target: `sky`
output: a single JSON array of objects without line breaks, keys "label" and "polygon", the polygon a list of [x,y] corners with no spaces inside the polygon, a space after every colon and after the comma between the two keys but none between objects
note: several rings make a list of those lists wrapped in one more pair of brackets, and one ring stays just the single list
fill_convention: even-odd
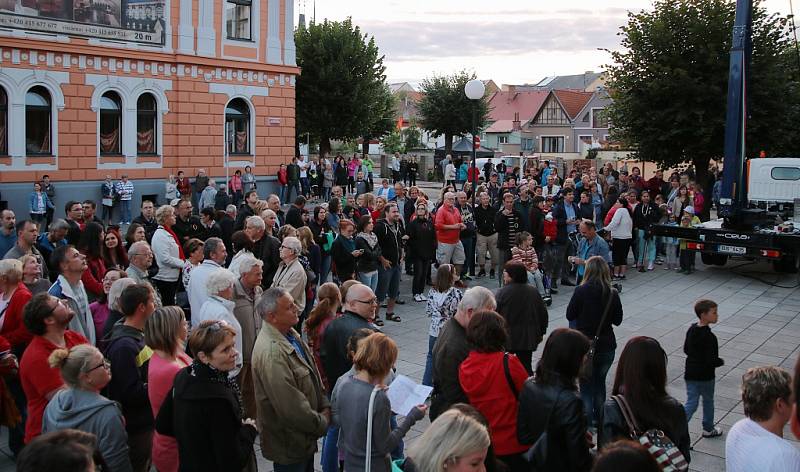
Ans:
[{"label": "sky", "polygon": [[[373,36],[385,58],[387,82],[421,82],[425,77],[452,73],[462,69],[474,71],[480,79],[493,79],[498,85],[535,83],[548,76],[578,74],[588,71],[597,71],[610,62],[610,55],[601,49],[615,49],[619,47],[619,27],[625,23],[627,12],[649,9],[652,3],[647,0],[483,0],[296,0],[296,15],[304,11],[309,20],[315,13],[318,23],[324,19],[343,20],[349,17],[365,32]],[[764,5],[769,11],[786,15],[789,11],[789,0],[765,0]]]}]

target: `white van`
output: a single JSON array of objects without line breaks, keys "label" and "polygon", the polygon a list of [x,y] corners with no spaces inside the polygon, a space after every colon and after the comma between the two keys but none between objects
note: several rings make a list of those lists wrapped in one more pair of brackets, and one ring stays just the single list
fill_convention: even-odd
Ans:
[{"label": "white van", "polygon": [[793,203],[794,199],[800,197],[800,158],[755,158],[747,161],[748,169],[748,188],[747,193],[748,201],[751,205],[783,203]]}]

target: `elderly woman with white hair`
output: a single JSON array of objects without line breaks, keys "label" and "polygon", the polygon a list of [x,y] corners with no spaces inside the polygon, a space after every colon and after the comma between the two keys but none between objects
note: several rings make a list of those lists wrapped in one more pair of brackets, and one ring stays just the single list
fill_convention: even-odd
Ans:
[{"label": "elderly woman with white hair", "polygon": [[175,305],[175,296],[181,271],[184,266],[184,253],[178,237],[172,228],[176,221],[175,208],[163,204],[156,212],[156,220],[159,226],[152,238],[152,249],[159,272],[153,277],[156,287],[159,291],[163,306]]},{"label": "elderly woman with white hair", "polygon": [[237,281],[237,276],[229,270],[220,268],[212,273],[209,277],[206,284],[208,297],[197,314],[193,313],[192,320],[193,326],[198,326],[204,321],[223,321],[236,332],[235,341],[235,347],[237,351],[236,367],[228,373],[230,377],[237,377],[242,367],[243,361],[242,352],[243,348],[242,337],[242,328],[233,311],[235,307],[234,296],[234,286]]},{"label": "elderly woman with white hair", "polygon": [[286,236],[283,240],[280,247],[280,254],[281,262],[274,277],[272,287],[277,287],[285,289],[290,293],[299,312],[303,312],[306,302],[306,292],[307,276],[303,265],[299,262],[298,258],[302,250],[302,244],[298,238],[290,236]]},{"label": "elderly woman with white hair", "polygon": [[31,333],[25,327],[23,321],[23,309],[33,296],[23,282],[23,263],[16,259],[5,259],[0,261],[0,336],[4,337],[15,351],[20,354],[32,337]]},{"label": "elderly woman with white hair", "polygon": [[109,312],[102,330],[102,338],[105,338],[111,331],[114,325],[121,320],[123,316],[118,303],[124,289],[137,283],[135,280],[129,277],[124,277],[112,282],[107,297],[107,304]]}]

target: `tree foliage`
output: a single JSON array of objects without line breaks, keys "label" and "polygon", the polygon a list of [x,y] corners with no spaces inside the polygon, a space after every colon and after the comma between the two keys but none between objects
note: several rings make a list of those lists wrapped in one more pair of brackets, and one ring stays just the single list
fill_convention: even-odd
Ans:
[{"label": "tree foliage", "polygon": [[475,74],[465,71],[461,71],[449,76],[434,76],[424,80],[421,86],[422,97],[418,104],[418,110],[422,127],[436,137],[444,135],[446,153],[451,153],[453,137],[471,133],[473,126],[473,110],[476,110],[478,129],[482,129],[489,115],[488,97],[486,96],[475,102],[467,98],[464,92],[464,87],[467,82],[476,78]]},{"label": "tree foliage", "polygon": [[[723,155],[729,60],[735,12],[734,2],[726,0],[655,0],[653,10],[629,14],[627,24],[621,27],[621,50],[611,52],[614,63],[608,69],[608,87],[614,100],[609,109],[614,137],[634,149],[639,158],[670,168],[689,161],[693,164],[701,182],[705,182],[709,161]],[[748,124],[747,133],[748,155],[756,155],[762,148],[772,155],[795,151],[798,145],[796,123],[800,101],[797,77],[797,57],[787,53],[790,45],[785,19],[767,13],[757,0],[753,14],[753,52],[748,84]]]},{"label": "tree foliage", "polygon": [[320,24],[312,23],[306,28],[298,28],[295,34],[298,66],[302,69],[296,84],[297,134],[309,133],[320,142],[320,152],[330,151],[330,139],[348,140],[382,128],[379,122],[384,119],[387,102],[383,59],[373,38],[363,33],[348,19],[341,22],[327,21]]},{"label": "tree foliage", "polygon": [[406,151],[413,149],[417,149],[423,147],[422,139],[422,135],[420,129],[412,124],[412,125],[402,130],[402,134],[404,143],[404,147]]},{"label": "tree foliage", "polygon": [[388,86],[384,84],[378,96],[366,105],[369,109],[369,117],[364,128],[360,134],[363,138],[363,153],[368,155],[369,141],[373,138],[381,138],[394,130],[396,125],[395,118],[395,114],[396,100]]},{"label": "tree foliage", "polygon": [[382,142],[383,149],[385,153],[390,154],[397,152],[403,153],[405,152],[405,148],[401,132],[395,130],[390,133],[386,135]]}]

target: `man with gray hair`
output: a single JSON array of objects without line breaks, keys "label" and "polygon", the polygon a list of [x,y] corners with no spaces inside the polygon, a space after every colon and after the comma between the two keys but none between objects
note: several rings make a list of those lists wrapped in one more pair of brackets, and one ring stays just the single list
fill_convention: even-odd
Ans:
[{"label": "man with gray hair", "polygon": [[430,412],[432,421],[451,406],[456,403],[468,403],[468,399],[459,382],[459,369],[461,364],[468,356],[470,348],[466,338],[466,329],[474,314],[481,311],[496,309],[496,302],[494,296],[490,290],[481,286],[476,286],[466,290],[455,315],[442,328],[434,346],[432,354],[433,389]]},{"label": "man with gray hair", "polygon": [[778,367],[770,366],[749,368],[742,377],[741,395],[745,417],[736,422],[728,433],[725,446],[726,470],[732,472],[762,471],[766,472],[793,471],[800,470],[800,451],[783,437],[784,427],[794,414],[793,410],[792,379],[788,372]]},{"label": "man with gray hair", "polygon": [[192,314],[197,313],[201,308],[208,296],[206,287],[208,280],[212,273],[221,268],[225,262],[227,257],[227,250],[223,242],[220,238],[213,237],[206,240],[203,248],[204,254],[204,262],[192,270],[189,285],[186,289]]},{"label": "man with gray hair", "polygon": [[261,283],[263,270],[263,262],[250,255],[245,255],[240,259],[239,268],[239,277],[235,283],[233,289],[234,315],[241,327],[242,349],[243,367],[237,379],[242,391],[243,405],[246,418],[257,418],[251,364],[252,352],[256,337],[261,328],[262,322],[261,318],[256,312],[256,307],[262,295]]},{"label": "man with gray hair", "polygon": [[[126,271],[129,277],[139,284],[144,284],[152,288],[154,287],[150,278],[148,271],[153,264],[154,255],[149,244],[144,241],[138,241],[129,246],[128,253],[129,265]],[[153,289],[156,307],[159,308],[163,305],[160,296],[157,290]]]},{"label": "man with gray hair", "polygon": [[280,247],[280,255],[281,261],[275,274],[272,286],[286,289],[292,297],[300,313],[304,310],[306,302],[306,291],[307,277],[304,268],[298,259],[302,249],[302,245],[299,239],[292,237],[285,237]]},{"label": "man with gray hair", "polygon": [[199,210],[202,211],[202,209],[209,207],[214,208],[215,200],[217,194],[216,183],[214,179],[209,179],[207,186],[203,189],[199,199]]},{"label": "man with gray hair", "polygon": [[235,347],[237,351],[236,368],[229,373],[229,377],[236,377],[241,370],[243,361],[242,352],[243,347],[242,328],[233,312],[235,305],[233,298],[235,285],[237,281],[236,275],[226,269],[218,268],[210,274],[204,286],[206,288],[207,298],[199,310],[192,313],[192,327],[198,327],[203,321],[216,320],[223,321],[236,331],[235,342]]},{"label": "man with gray hair", "polygon": [[264,322],[258,335],[252,354],[252,364],[262,455],[273,462],[276,471],[313,471],[314,454],[317,450],[317,439],[325,434],[331,419],[330,404],[324,391],[319,373],[311,351],[294,327],[299,322],[298,307],[289,292],[282,288],[275,287],[265,291],[255,309]]}]

